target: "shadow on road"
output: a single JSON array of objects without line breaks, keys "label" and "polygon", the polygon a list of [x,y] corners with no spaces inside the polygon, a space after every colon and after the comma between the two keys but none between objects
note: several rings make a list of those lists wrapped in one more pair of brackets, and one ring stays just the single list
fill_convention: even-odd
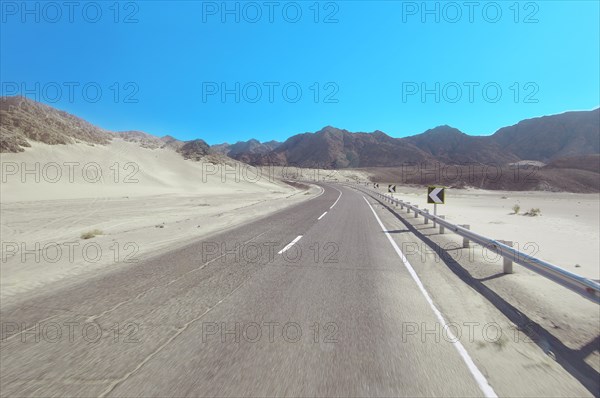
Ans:
[{"label": "shadow on road", "polygon": [[441,259],[448,268],[464,282],[473,288],[499,310],[528,337],[546,353],[551,351],[554,355],[557,362],[595,396],[599,397],[600,385],[600,374],[595,369],[585,362],[585,358],[594,351],[600,349],[600,335],[579,349],[571,349],[539,324],[535,322],[488,287],[482,282],[502,276],[498,274],[486,278],[478,279],[472,276],[460,263],[453,259],[451,255],[442,255],[447,251],[440,246],[394,211],[395,209],[376,198],[372,196],[395,217],[405,225],[407,229],[420,239],[433,250],[440,254]]}]

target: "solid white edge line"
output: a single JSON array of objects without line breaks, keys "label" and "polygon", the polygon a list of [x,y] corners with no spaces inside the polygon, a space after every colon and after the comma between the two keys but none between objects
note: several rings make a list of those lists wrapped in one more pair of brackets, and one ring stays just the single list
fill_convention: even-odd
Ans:
[{"label": "solid white edge line", "polygon": [[486,378],[477,367],[472,359],[464,347],[454,335],[448,326],[446,321],[440,311],[438,310],[414,269],[391,236],[367,199],[363,195],[363,198],[373,213],[377,221],[413,279],[417,285],[436,316],[442,325],[452,343],[460,355],[482,391],[486,397],[495,398],[498,396],[488,382]]},{"label": "solid white edge line", "polygon": [[277,253],[280,254],[281,254],[286,251],[290,248],[297,242],[302,238],[302,235],[300,235],[297,237],[287,245],[284,248]]},{"label": "solid white edge line", "polygon": [[315,199],[319,197],[324,194],[325,191],[323,187],[313,184],[310,185],[316,186],[321,189],[321,192],[317,195],[312,197],[307,200],[308,201]]},{"label": "solid white edge line", "polygon": [[321,220],[327,213],[327,211],[325,212],[319,217],[318,216],[318,220]]},{"label": "solid white edge line", "polygon": [[342,196],[342,191],[338,190],[337,188],[333,187],[333,188],[337,190],[340,194],[337,199],[330,208],[331,209],[336,205]]},{"label": "solid white edge line", "polygon": [[319,197],[324,194],[325,190],[323,187],[319,186],[319,187],[321,190],[321,192],[316,196],[310,199],[313,199]]}]

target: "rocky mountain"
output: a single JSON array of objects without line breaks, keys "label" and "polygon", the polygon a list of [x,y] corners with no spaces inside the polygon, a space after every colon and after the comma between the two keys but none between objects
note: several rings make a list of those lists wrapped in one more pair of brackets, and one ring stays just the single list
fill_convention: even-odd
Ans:
[{"label": "rocky mountain", "polygon": [[405,138],[403,140],[411,143],[428,154],[434,159],[439,162],[452,164],[471,163],[487,163],[504,164],[520,160],[514,153],[503,150],[501,146],[489,137],[481,136],[470,136],[455,128],[445,125],[428,130],[424,133]]},{"label": "rocky mountain", "polygon": [[125,141],[138,143],[142,147],[150,149],[167,148],[171,148],[178,151],[185,143],[170,136],[158,137],[139,131],[125,131],[123,132],[119,132],[114,136],[124,139]]},{"label": "rocky mountain", "polygon": [[204,140],[200,139],[185,142],[177,152],[181,153],[184,159],[199,160],[205,156],[211,153],[210,147]]},{"label": "rocky mountain", "polygon": [[267,154],[281,144],[275,140],[262,143],[254,138],[248,141],[239,141],[234,144],[217,144],[210,147],[213,152],[225,155],[237,160],[248,162],[252,162],[255,156]]},{"label": "rocky mountain", "polygon": [[265,155],[252,157],[251,162],[257,164],[293,165],[300,167],[339,168],[390,166],[399,165],[405,162],[419,162],[427,159],[428,155],[410,143],[393,138],[380,131],[376,131],[372,133],[350,133],[349,131],[328,126],[315,133],[306,133],[297,135],[290,138]]},{"label": "rocky mountain", "polygon": [[218,144],[210,146],[210,147],[213,152],[214,153],[224,155],[226,156],[230,146],[232,146],[230,144],[226,143],[221,143],[223,144]]},{"label": "rocky mountain", "polygon": [[173,137],[169,135],[167,135],[160,138],[164,143],[166,147],[178,150],[186,143],[183,141],[178,140]]},{"label": "rocky mountain", "polygon": [[559,158],[600,153],[600,108],[590,111],[567,112],[560,114],[524,120],[512,126],[501,128],[490,137],[507,153],[513,153],[521,159],[541,160],[545,162]]},{"label": "rocky mountain", "polygon": [[393,138],[380,131],[369,133],[355,133],[329,126],[314,133],[303,133],[291,137],[271,151],[264,153],[248,151],[241,145],[235,152],[236,158],[252,164],[263,165],[267,164],[330,168],[379,167],[388,167],[415,162],[430,161],[450,164],[481,163],[499,165],[504,165],[524,160],[533,160],[545,162],[564,157],[577,156],[600,153],[600,108],[592,111],[569,112],[561,114],[525,120],[513,126],[502,128],[491,136],[471,136],[447,125],[434,128],[420,134],[403,138]]},{"label": "rocky mountain", "polygon": [[112,138],[112,133],[97,127],[75,116],[35,101],[29,100],[23,97],[0,97],[0,152],[22,152],[26,147],[30,147],[29,141],[35,141],[53,145],[58,144],[82,143],[95,144],[108,144]]},{"label": "rocky mountain", "polygon": [[600,110],[572,112],[524,120],[512,126],[502,128],[490,136],[470,136],[450,126],[440,126],[410,137],[394,138],[380,131],[354,133],[330,126],[313,133],[305,133],[292,136],[282,143],[271,141],[262,143],[256,140],[210,146],[201,139],[184,142],[170,136],[158,137],[139,131],[112,132],[104,130],[68,113],[22,97],[0,97],[0,152],[21,152],[33,142],[56,144],[84,143],[104,145],[117,138],[136,143],[147,149],[169,148],[178,152],[186,159],[198,160],[206,155],[222,160],[225,156],[255,165],[291,165],[301,167],[316,167],[329,169],[350,168],[396,167],[407,164],[426,163],[460,164],[473,163],[503,165],[535,161],[547,163],[546,172],[550,176],[557,169],[571,170],[574,176],[584,176],[583,172],[597,174],[600,149]]},{"label": "rocky mountain", "polygon": [[21,152],[26,148],[31,146],[29,142],[39,142],[51,145],[82,143],[106,145],[116,138],[137,144],[144,148],[150,149],[169,148],[181,153],[186,159],[197,160],[212,153],[208,145],[202,140],[195,140],[187,142],[178,140],[171,136],[158,137],[139,131],[111,132],[95,126],[80,118],[68,113],[29,99],[18,97],[0,97],[0,152]]},{"label": "rocky mountain", "polygon": [[582,170],[600,173],[600,154],[593,154],[591,155],[586,155],[580,156],[559,158],[552,161],[543,168],[547,169],[561,169]]}]

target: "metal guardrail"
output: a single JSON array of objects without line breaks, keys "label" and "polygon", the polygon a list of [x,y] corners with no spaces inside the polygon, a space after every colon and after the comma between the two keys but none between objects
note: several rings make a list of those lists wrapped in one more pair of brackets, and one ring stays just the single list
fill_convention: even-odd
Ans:
[{"label": "metal guardrail", "polygon": [[[566,270],[558,266],[534,257],[515,249],[502,241],[491,239],[471,231],[459,225],[456,225],[444,220],[443,216],[435,216],[409,203],[367,188],[366,191],[372,193],[376,197],[407,208],[408,211],[413,211],[416,218],[419,214],[426,219],[440,225],[440,230],[447,229],[461,236],[468,241],[472,241],[493,251],[501,256],[505,259],[505,273],[509,268],[509,273],[512,273],[512,262],[519,264],[530,270],[535,272],[565,287],[600,305],[600,284],[591,280]],[[507,268],[507,259],[511,266]]]}]

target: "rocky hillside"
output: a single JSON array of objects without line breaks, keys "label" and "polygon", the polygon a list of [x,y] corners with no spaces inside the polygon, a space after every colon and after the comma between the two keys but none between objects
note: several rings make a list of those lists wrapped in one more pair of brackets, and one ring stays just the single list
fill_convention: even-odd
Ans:
[{"label": "rocky hillside", "polygon": [[170,136],[158,137],[139,131],[125,131],[123,132],[118,132],[115,136],[124,139],[125,141],[138,143],[142,147],[150,149],[167,148],[171,148],[178,151],[185,143]]},{"label": "rocky hillside", "polygon": [[184,144],[179,148],[178,152],[181,153],[184,159],[199,160],[203,157],[211,153],[210,146],[204,141],[200,139],[189,141]]},{"label": "rocky hillside", "polygon": [[502,128],[491,136],[471,136],[449,126],[439,126],[417,135],[403,138],[393,138],[380,131],[369,133],[355,133],[329,126],[314,133],[304,133],[293,136],[269,152],[247,150],[241,145],[235,153],[236,158],[254,164],[294,165],[304,167],[341,168],[370,167],[390,167],[413,162],[432,161],[449,164],[481,163],[499,165],[504,165],[524,160],[532,160],[546,162],[564,157],[580,156],[600,153],[600,108],[593,111],[573,112],[525,120],[513,126]]},{"label": "rocky hillside", "polygon": [[572,157],[559,158],[552,161],[543,168],[547,169],[560,169],[583,170],[598,173],[600,173],[600,154],[594,154],[592,155],[588,155]]},{"label": "rocky hillside", "polygon": [[421,134],[405,138],[403,140],[411,143],[428,154],[434,159],[443,163],[488,163],[503,164],[518,161],[520,158],[510,151],[506,151],[489,137],[470,136],[455,128],[446,125],[431,129]]},{"label": "rocky hillside", "polygon": [[521,159],[541,160],[545,162],[563,157],[568,157],[600,153],[600,108],[592,111],[568,112],[560,114],[524,120],[512,126],[502,128],[492,135],[491,139],[501,147],[504,152],[514,154]]},{"label": "rocky hillside", "polygon": [[229,144],[225,143],[211,146],[213,152],[225,155],[237,160],[243,161],[248,163],[252,162],[255,157],[266,154],[278,147],[281,142],[274,141],[270,141],[262,143],[256,139],[252,139],[247,141],[239,141],[234,144]]},{"label": "rocky hillside", "polygon": [[153,149],[160,149],[169,148],[181,153],[185,159],[198,160],[212,153],[207,143],[200,139],[187,142],[181,141],[170,136],[158,137],[139,131],[110,132],[95,126],[82,119],[68,113],[23,97],[0,97],[0,152],[21,152],[26,148],[31,146],[29,142],[39,142],[51,145],[82,143],[106,145],[116,138],[139,144],[142,148]]},{"label": "rocky hillside", "polygon": [[372,167],[400,165],[405,162],[416,162],[426,160],[428,155],[410,143],[395,139],[379,131],[371,133],[354,133],[328,126],[315,133],[305,133],[291,137],[272,151],[265,155],[252,157],[251,161],[256,164],[294,165],[300,167],[341,168]]},{"label": "rocky hillside", "polygon": [[[0,152],[21,152],[33,142],[40,142],[52,145],[79,143],[94,145],[105,145],[116,139],[132,142],[150,150],[167,149],[176,151],[185,159],[197,161],[201,159],[214,163],[226,163],[237,160],[256,165],[272,165],[330,169],[361,168],[369,171],[376,181],[394,181],[411,184],[436,183],[455,186],[472,186],[490,189],[541,190],[562,190],[574,192],[600,192],[600,110],[568,113],[525,120],[513,126],[502,128],[491,136],[483,137],[470,136],[450,126],[440,126],[418,135],[402,138],[394,138],[380,131],[355,133],[329,126],[314,133],[298,134],[281,143],[274,141],[262,143],[257,140],[210,146],[203,140],[180,141],[170,136],[158,137],[139,131],[112,132],[104,130],[68,113],[22,97],[1,97],[0,102]],[[470,177],[444,182],[435,172],[442,165],[460,165],[462,174]],[[472,169],[468,164],[499,167],[503,175],[497,181],[490,179],[485,168]],[[400,166],[425,166],[426,182],[421,173],[404,173]],[[516,165],[525,173],[513,178]],[[535,179],[522,177],[531,175],[535,167]]]},{"label": "rocky hillside", "polygon": [[93,144],[106,144],[110,142],[113,134],[89,123],[84,120],[70,114],[40,103],[20,97],[0,97],[0,152],[20,152],[30,146],[29,141],[43,142],[50,145],[75,143],[79,142]]}]

